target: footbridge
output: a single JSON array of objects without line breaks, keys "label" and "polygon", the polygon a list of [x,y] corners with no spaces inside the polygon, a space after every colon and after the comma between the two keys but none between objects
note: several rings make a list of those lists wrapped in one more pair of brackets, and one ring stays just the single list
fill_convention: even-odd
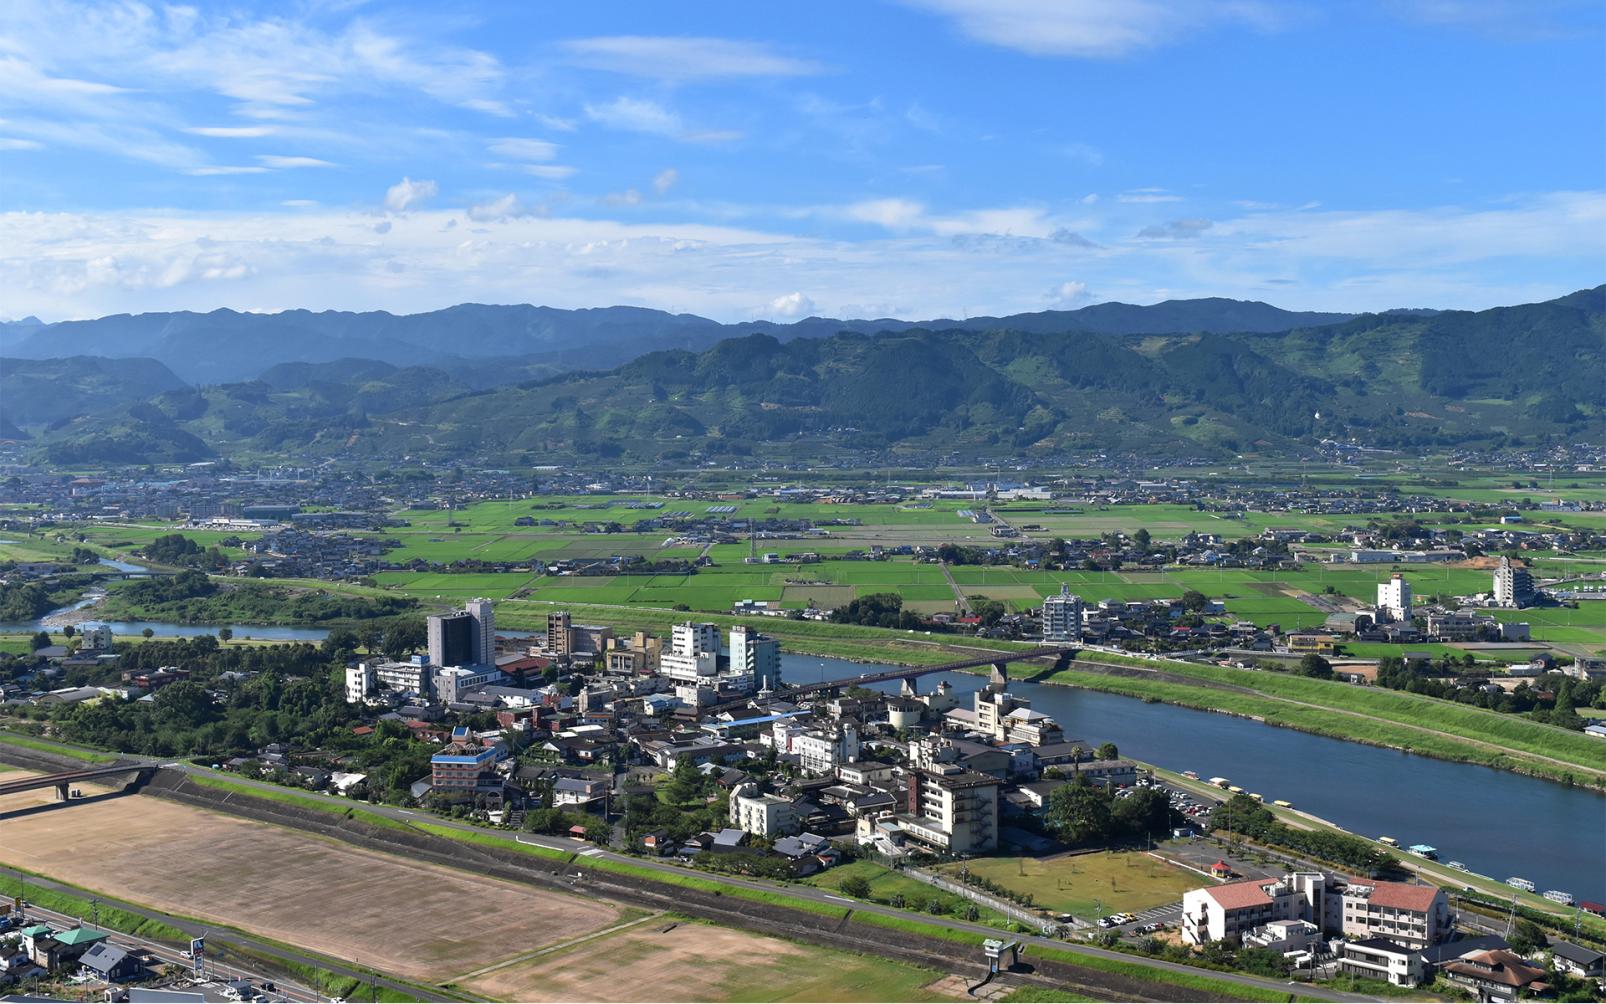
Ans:
[{"label": "footbridge", "polygon": [[43,788],[55,788],[59,800],[66,801],[70,798],[72,786],[78,783],[119,775],[130,774],[140,779],[146,779],[159,768],[160,764],[144,762],[121,762],[108,765],[43,775],[38,775],[0,783],[0,797]]}]

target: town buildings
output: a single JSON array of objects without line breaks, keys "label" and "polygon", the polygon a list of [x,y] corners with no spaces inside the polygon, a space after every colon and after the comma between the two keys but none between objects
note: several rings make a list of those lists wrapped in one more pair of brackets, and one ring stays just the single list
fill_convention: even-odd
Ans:
[{"label": "town buildings", "polygon": [[1081,641],[1084,604],[1080,597],[1070,592],[1067,584],[1062,584],[1060,592],[1045,598],[1042,609],[1042,632],[1044,641],[1051,643],[1073,643]]},{"label": "town buildings", "polygon": [[1410,584],[1400,572],[1392,573],[1389,581],[1378,584],[1375,608],[1379,622],[1395,622],[1410,623],[1412,619],[1412,592]]},{"label": "town buildings", "polygon": [[1184,895],[1181,931],[1184,942],[1195,945],[1217,940],[1238,939],[1271,921],[1306,920],[1319,926],[1324,932],[1351,940],[1383,938],[1407,948],[1423,948],[1441,941],[1450,929],[1448,901],[1438,887],[1392,882],[1345,880],[1317,872],[1294,872],[1279,878],[1249,880],[1191,890]]},{"label": "town buildings", "polygon": [[1497,606],[1509,608],[1520,608],[1530,605],[1536,597],[1532,575],[1527,569],[1514,565],[1508,557],[1502,555],[1498,566],[1493,575],[1493,601]]}]

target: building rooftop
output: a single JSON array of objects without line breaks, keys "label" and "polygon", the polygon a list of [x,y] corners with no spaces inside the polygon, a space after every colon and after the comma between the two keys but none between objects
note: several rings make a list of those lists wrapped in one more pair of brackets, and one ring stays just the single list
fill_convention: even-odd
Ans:
[{"label": "building rooftop", "polygon": [[1266,886],[1275,884],[1276,880],[1261,879],[1230,883],[1219,886],[1206,888],[1205,892],[1224,909],[1229,910],[1243,909],[1272,904],[1272,899],[1265,890]]}]

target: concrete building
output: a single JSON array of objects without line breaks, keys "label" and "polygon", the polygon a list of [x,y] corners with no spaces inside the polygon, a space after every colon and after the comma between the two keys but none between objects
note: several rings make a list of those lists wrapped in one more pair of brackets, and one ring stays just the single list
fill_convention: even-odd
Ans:
[{"label": "concrete building", "polygon": [[467,732],[463,730],[454,730],[454,742],[431,757],[431,782],[433,788],[448,791],[470,791],[496,782],[494,768],[497,758],[497,750],[493,747],[483,747],[472,744],[457,736],[458,731]]},{"label": "concrete building", "polygon": [[734,688],[747,693],[777,689],[781,683],[780,645],[777,640],[746,626],[738,625],[729,631],[729,674],[735,679]]},{"label": "concrete building", "polygon": [[429,661],[436,666],[466,666],[474,663],[474,636],[475,630],[473,618],[468,612],[460,611],[451,614],[441,615],[432,615],[427,618],[427,642]]},{"label": "concrete building", "polygon": [[1530,605],[1535,598],[1535,590],[1531,573],[1527,569],[1514,566],[1509,558],[1502,556],[1499,565],[1493,576],[1493,597],[1496,605],[1509,608],[1520,608]]},{"label": "concrete building", "polygon": [[411,660],[400,662],[387,661],[366,663],[373,675],[375,684],[381,688],[402,693],[412,693],[426,698],[433,693],[433,680],[432,667],[424,656],[414,656]]},{"label": "concrete building", "polygon": [[945,853],[960,855],[980,854],[995,850],[998,844],[998,779],[953,765],[944,765],[935,769],[914,770],[908,774],[906,811],[895,818],[909,838]]},{"label": "concrete building", "polygon": [[366,662],[345,668],[345,701],[350,704],[365,703],[368,697],[375,689],[376,678],[371,664]]},{"label": "concrete building", "polygon": [[676,683],[694,684],[711,682],[718,672],[719,640],[717,624],[685,622],[673,626],[670,650],[660,656],[659,674]]},{"label": "concrete building", "polygon": [[732,793],[729,806],[731,825],[753,835],[772,838],[796,833],[800,827],[793,801],[777,795],[760,793],[756,785],[750,783],[738,786]]},{"label": "concrete building", "polygon": [[1001,742],[1020,742],[1035,746],[1057,743],[1063,739],[1063,731],[1051,716],[1031,709],[1030,701],[1020,698],[989,685],[976,692],[973,703],[973,708],[978,730]]},{"label": "concrete building", "polygon": [[112,648],[114,640],[112,630],[108,625],[87,625],[79,628],[78,635],[80,641],[79,652],[101,651],[108,651]]},{"label": "concrete building", "polygon": [[1383,981],[1402,987],[1416,987],[1426,979],[1426,966],[1421,953],[1384,938],[1378,937],[1346,942],[1338,952],[1339,972],[1354,976]]},{"label": "concrete building", "polygon": [[1080,597],[1069,592],[1068,585],[1062,583],[1060,593],[1045,598],[1042,609],[1042,629],[1044,642],[1052,643],[1075,643],[1082,639],[1083,602]]},{"label": "concrete building", "polygon": [[605,653],[605,665],[608,672],[641,675],[652,675],[658,673],[663,646],[659,639],[639,630],[628,639],[613,638],[609,641]]},{"label": "concrete building", "polygon": [[834,773],[839,765],[855,761],[859,758],[861,750],[857,729],[852,724],[840,724],[831,728],[794,733],[790,737],[791,750],[799,755],[800,768],[807,773],[816,774]]},{"label": "concrete building", "polygon": [[494,666],[496,662],[496,646],[493,603],[488,599],[476,598],[471,600],[465,605],[464,612],[471,616],[473,623],[473,665]]},{"label": "concrete building", "polygon": [[1185,943],[1200,944],[1214,940],[1241,939],[1246,932],[1277,920],[1307,920],[1319,926],[1324,932],[1354,940],[1384,938],[1410,949],[1421,949],[1440,942],[1450,931],[1447,899],[1438,887],[1394,882],[1348,882],[1317,872],[1294,872],[1279,878],[1257,879],[1192,890],[1184,895],[1181,931]]},{"label": "concrete building", "polygon": [[460,703],[465,695],[489,684],[500,681],[503,677],[502,672],[494,667],[477,666],[473,667],[452,666],[435,669],[433,679],[434,691],[438,699],[447,705]]},{"label": "concrete building", "polygon": [[491,601],[480,597],[467,602],[463,610],[444,615],[432,615],[427,618],[427,639],[430,662],[438,666],[474,666],[495,664],[494,616]]},{"label": "concrete building", "polygon": [[1392,574],[1389,580],[1377,586],[1376,614],[1379,622],[1392,622],[1409,623],[1412,619],[1412,593],[1411,586],[1401,573],[1396,572]]},{"label": "concrete building", "polygon": [[570,638],[571,616],[567,611],[548,613],[546,624],[546,638],[544,647],[546,652],[553,655],[563,656],[570,654]]}]

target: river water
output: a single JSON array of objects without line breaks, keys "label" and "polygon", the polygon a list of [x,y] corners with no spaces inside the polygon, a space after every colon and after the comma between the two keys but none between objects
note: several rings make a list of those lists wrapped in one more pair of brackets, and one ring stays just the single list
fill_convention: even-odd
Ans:
[{"label": "river water", "polygon": [[[1539,890],[1562,889],[1581,899],[1606,902],[1606,797],[1587,790],[1479,766],[1449,762],[1281,728],[1241,718],[1064,686],[1012,682],[1009,689],[1058,721],[1068,737],[1116,744],[1123,754],[1176,771],[1195,770],[1201,777],[1222,776],[1270,801],[1278,798],[1362,836],[1393,836],[1403,844],[1424,843],[1437,847],[1441,860],[1459,860],[1475,872],[1502,880],[1513,875],[1531,879]],[[784,656],[782,669],[788,682],[839,679],[890,668],[802,656]],[[946,679],[964,703],[986,682],[984,677],[954,672],[920,679],[922,693]],[[897,682],[876,686],[876,690],[896,691]]]}]

